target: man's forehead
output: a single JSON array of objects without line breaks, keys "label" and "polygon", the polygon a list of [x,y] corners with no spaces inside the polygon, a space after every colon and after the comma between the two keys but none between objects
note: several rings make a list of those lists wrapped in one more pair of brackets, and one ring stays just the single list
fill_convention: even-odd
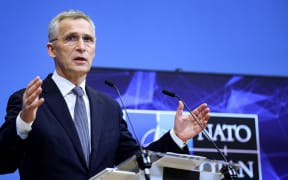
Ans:
[{"label": "man's forehead", "polygon": [[79,19],[66,18],[68,19],[63,19],[59,24],[59,33],[72,34],[82,34],[93,35],[93,28],[91,24],[85,19],[81,18],[82,19],[77,18]]},{"label": "man's forehead", "polygon": [[61,20],[59,23],[60,26],[80,26],[78,25],[86,26],[90,26],[92,29],[92,26],[86,19],[82,18],[72,19],[74,18],[68,18]]}]

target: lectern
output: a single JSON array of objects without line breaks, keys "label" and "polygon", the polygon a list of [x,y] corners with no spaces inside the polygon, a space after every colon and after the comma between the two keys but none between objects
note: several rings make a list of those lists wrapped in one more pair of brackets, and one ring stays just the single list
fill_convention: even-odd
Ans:
[{"label": "lectern", "polygon": [[[212,163],[220,166],[225,162],[221,161],[207,159],[206,157],[190,155],[183,154],[169,153],[165,153],[153,152],[149,151],[152,162],[152,166],[150,170],[150,174],[151,180],[184,180],[188,179],[199,180],[222,180],[222,175],[220,171],[213,172],[209,169],[205,168],[199,168],[200,165],[204,163]],[[131,157],[116,167],[114,168],[107,168],[102,171],[90,179],[91,180],[128,180],[145,180],[143,173],[139,168],[136,159],[136,155]],[[233,163],[234,168],[239,170],[239,165]]]}]

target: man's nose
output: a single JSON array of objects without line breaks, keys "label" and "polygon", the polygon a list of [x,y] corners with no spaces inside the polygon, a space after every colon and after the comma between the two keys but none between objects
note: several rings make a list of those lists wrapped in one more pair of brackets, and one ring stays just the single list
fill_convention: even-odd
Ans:
[{"label": "man's nose", "polygon": [[83,39],[81,38],[80,37],[76,44],[76,47],[80,49],[85,49],[86,45]]}]

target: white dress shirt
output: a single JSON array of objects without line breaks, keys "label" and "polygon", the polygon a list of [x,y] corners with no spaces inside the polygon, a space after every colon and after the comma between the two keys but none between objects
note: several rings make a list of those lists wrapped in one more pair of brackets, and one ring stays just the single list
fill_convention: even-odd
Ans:
[{"label": "white dress shirt", "polygon": [[[75,85],[66,79],[58,75],[56,71],[55,71],[52,76],[53,81],[55,82],[62,95],[64,98],[72,118],[74,121],[74,111],[76,100],[76,96],[72,91],[72,90],[75,86]],[[28,133],[32,130],[32,125],[34,121],[29,123],[27,123],[20,118],[20,116],[21,112],[17,115],[16,124],[17,133],[22,139],[26,139],[28,137]],[[89,101],[85,88],[86,81],[84,80],[80,85],[84,93],[83,96],[86,108],[87,115],[88,119],[88,123],[89,137],[91,136],[91,130],[90,123],[91,125],[90,108]]]}]

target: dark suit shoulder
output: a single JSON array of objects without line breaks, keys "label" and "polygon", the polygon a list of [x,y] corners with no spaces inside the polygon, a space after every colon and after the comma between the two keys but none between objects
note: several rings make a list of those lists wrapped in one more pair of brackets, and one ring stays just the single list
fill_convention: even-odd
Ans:
[{"label": "dark suit shoulder", "polygon": [[[24,95],[25,88],[18,90],[11,94],[9,98],[7,103],[6,110],[7,114],[8,114],[12,113],[12,114],[17,114],[21,111],[23,98],[23,93]],[[15,112],[13,113],[11,112]]]},{"label": "dark suit shoulder", "polygon": [[8,100],[8,105],[10,101],[16,98],[21,98],[22,99],[25,89],[26,88],[21,88],[23,89],[20,89],[16,91],[11,94]]}]

